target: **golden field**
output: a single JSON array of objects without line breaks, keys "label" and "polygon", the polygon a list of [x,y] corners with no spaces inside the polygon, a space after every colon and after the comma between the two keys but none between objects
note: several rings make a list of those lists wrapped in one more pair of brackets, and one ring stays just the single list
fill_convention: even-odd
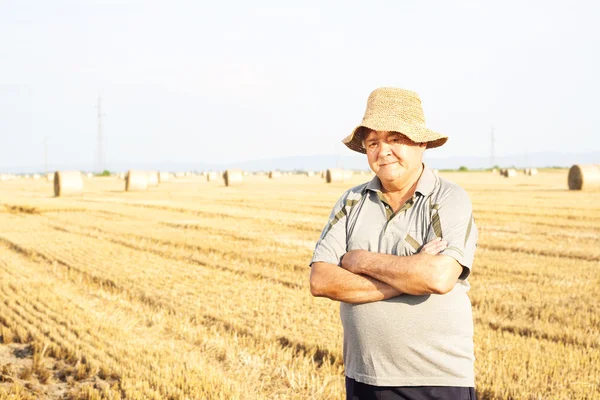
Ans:
[{"label": "golden field", "polygon": [[[365,174],[343,184],[326,184],[319,177],[287,176],[271,180],[262,176],[248,176],[241,187],[225,187],[221,181],[210,183],[200,176],[172,180],[143,192],[124,192],[124,182],[113,177],[84,179],[84,195],[54,198],[52,184],[42,180],[15,180],[0,183],[0,399],[343,399],[342,329],[336,302],[311,297],[308,284],[309,260],[332,206],[345,189],[371,179]],[[600,399],[600,191],[567,191],[567,170],[542,170],[538,176],[519,176],[508,179],[489,172],[440,173],[444,177],[462,185],[470,193],[480,237],[470,281],[475,324],[476,388],[479,399]]]}]

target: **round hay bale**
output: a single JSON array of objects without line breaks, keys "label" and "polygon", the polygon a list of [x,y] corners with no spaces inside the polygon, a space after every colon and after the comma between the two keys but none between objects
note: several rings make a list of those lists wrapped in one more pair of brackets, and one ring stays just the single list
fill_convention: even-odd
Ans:
[{"label": "round hay bale", "polygon": [[72,195],[81,194],[83,190],[83,182],[82,175],[80,171],[56,171],[53,178],[54,182],[54,193],[55,197],[59,197],[67,195]]},{"label": "round hay bale", "polygon": [[577,165],[577,164],[571,167],[568,174],[568,186],[570,190],[587,190],[595,188],[600,188],[600,164]]},{"label": "round hay bale", "polygon": [[524,175],[528,176],[532,176],[537,175],[538,172],[536,168],[527,168],[523,170],[524,174]]},{"label": "round hay bale", "polygon": [[326,172],[326,182],[329,183],[342,183],[344,180],[344,169],[335,168],[333,169],[327,169]]},{"label": "round hay bale", "polygon": [[170,180],[170,173],[168,172],[162,171],[158,173],[158,177],[159,183],[161,183],[166,182]]},{"label": "round hay bale", "polygon": [[271,179],[280,178],[282,175],[280,171],[270,171],[268,175],[269,179]]},{"label": "round hay bale", "polygon": [[211,171],[206,174],[207,180],[207,182],[217,181],[219,179],[219,175],[217,172]]},{"label": "round hay bale", "polygon": [[155,187],[159,185],[159,175],[157,171],[147,171],[147,186],[150,187]]},{"label": "round hay bale", "polygon": [[224,174],[223,175],[226,187],[227,186],[234,186],[241,185],[243,182],[243,175],[244,177],[242,170],[238,169],[229,169],[231,170],[226,170]]},{"label": "round hay bale", "polygon": [[517,171],[514,169],[510,168],[505,171],[505,177],[509,178],[517,176]]},{"label": "round hay bale", "polygon": [[145,171],[133,170],[129,170],[125,178],[125,191],[143,191],[147,189],[148,185],[148,176],[149,174]]}]

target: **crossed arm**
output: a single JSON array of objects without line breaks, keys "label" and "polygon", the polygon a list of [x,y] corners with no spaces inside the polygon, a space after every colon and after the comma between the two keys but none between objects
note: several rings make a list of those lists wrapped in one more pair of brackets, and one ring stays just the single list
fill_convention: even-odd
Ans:
[{"label": "crossed arm", "polygon": [[403,294],[419,295],[430,294],[443,294],[451,291],[462,271],[462,266],[452,257],[438,254],[448,245],[442,240],[437,239],[426,244],[419,253],[411,256],[398,256],[370,252],[365,250],[352,250],[343,255],[341,269],[339,266],[322,262],[316,262],[312,264],[310,276],[311,295],[318,297],[324,297],[343,302],[358,304],[388,299]]}]

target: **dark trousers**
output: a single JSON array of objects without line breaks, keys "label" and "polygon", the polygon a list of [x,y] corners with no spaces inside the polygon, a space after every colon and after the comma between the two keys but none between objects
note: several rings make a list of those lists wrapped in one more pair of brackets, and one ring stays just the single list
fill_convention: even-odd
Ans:
[{"label": "dark trousers", "polygon": [[346,377],[346,400],[476,400],[475,392],[473,387],[426,386],[402,387],[374,386],[358,382],[353,379]]}]

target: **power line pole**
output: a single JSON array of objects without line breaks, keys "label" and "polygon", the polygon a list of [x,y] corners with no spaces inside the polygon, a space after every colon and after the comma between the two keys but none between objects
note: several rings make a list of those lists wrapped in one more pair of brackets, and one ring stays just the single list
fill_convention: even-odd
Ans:
[{"label": "power line pole", "polygon": [[102,100],[100,96],[98,98],[98,104],[97,108],[98,112],[97,117],[98,115],[98,122],[97,145],[97,152],[96,167],[98,172],[102,172],[104,169],[105,160],[104,159],[103,143],[102,126],[102,117],[103,115],[101,109],[101,102]]},{"label": "power line pole", "polygon": [[491,140],[490,159],[490,166],[492,169],[495,165],[495,138],[494,133],[495,135],[494,128],[491,124],[490,129]]}]

